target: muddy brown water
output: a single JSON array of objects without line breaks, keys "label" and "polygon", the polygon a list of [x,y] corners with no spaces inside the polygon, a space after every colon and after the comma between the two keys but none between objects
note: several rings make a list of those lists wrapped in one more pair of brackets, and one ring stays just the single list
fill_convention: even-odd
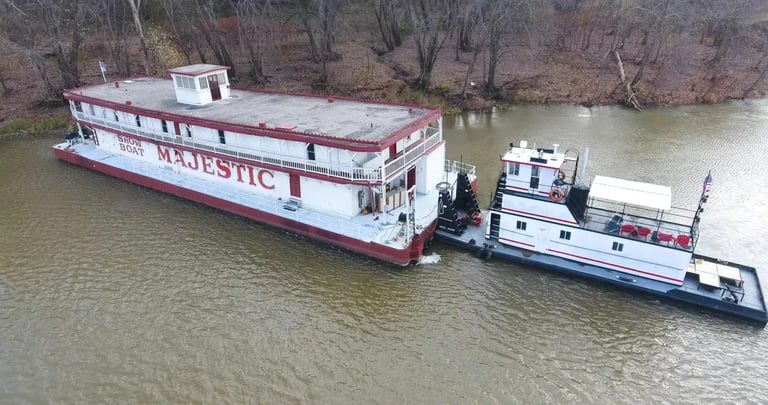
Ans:
[{"label": "muddy brown water", "polygon": [[[768,334],[764,329],[695,309],[540,270],[494,261],[482,261],[469,253],[436,243],[440,263],[397,269],[208,208],[56,161],[49,150],[57,137],[0,140],[0,362],[0,403],[615,403],[704,402],[765,403],[768,399]],[[701,225],[699,252],[756,266],[768,286],[766,179],[768,171],[768,101],[652,109],[640,114],[613,107],[585,108],[571,106],[521,107],[491,114],[467,114],[445,119],[448,156],[478,165],[482,202],[488,201],[505,145],[524,139],[539,146],[590,147],[589,176],[599,174],[671,185],[675,204],[695,206],[704,175],[711,167],[716,184]]]}]

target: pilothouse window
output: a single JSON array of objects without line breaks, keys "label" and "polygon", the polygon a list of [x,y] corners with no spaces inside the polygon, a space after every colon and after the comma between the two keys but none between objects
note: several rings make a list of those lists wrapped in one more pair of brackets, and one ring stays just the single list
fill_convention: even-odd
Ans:
[{"label": "pilothouse window", "polygon": [[539,167],[537,166],[533,166],[531,167],[531,171],[530,188],[533,189],[538,189],[539,183]]},{"label": "pilothouse window", "polygon": [[520,165],[517,163],[509,163],[508,165],[509,169],[508,170],[508,174],[511,175],[517,176],[519,175],[519,171]]}]

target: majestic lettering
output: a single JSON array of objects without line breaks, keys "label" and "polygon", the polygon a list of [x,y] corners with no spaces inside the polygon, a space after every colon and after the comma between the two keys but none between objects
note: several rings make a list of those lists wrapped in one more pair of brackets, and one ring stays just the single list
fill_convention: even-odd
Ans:
[{"label": "majestic lettering", "polygon": [[274,175],[271,171],[257,168],[241,163],[229,161],[205,155],[195,152],[190,152],[191,157],[186,157],[182,150],[157,145],[158,159],[170,164],[177,164],[182,167],[196,171],[200,171],[210,175],[214,175],[226,179],[234,177],[238,183],[246,183],[255,187],[260,187],[266,190],[274,190],[275,186],[273,181]]},{"label": "majestic lettering", "polygon": [[118,134],[117,139],[119,144],[120,150],[134,154],[140,156],[144,156],[144,150],[142,146],[141,140],[125,136],[119,135]]}]

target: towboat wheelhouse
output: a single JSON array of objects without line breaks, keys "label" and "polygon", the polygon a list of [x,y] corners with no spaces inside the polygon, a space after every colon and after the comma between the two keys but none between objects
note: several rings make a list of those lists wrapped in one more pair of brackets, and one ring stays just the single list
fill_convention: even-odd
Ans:
[{"label": "towboat wheelhouse", "polygon": [[435,184],[453,180],[445,170],[466,171],[474,178],[474,168],[445,161],[445,143],[442,138],[442,112],[438,109],[337,98],[231,89],[225,66],[199,64],[169,70],[171,79],[143,77],[75,89],[65,92],[78,132],[53,150],[59,159],[252,218],[287,230],[402,266],[420,259],[424,244],[431,240],[436,225],[438,196]]}]

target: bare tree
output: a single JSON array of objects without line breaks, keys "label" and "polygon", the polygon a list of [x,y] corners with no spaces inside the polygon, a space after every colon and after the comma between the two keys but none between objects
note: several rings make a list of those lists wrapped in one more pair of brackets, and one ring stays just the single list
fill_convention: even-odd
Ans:
[{"label": "bare tree", "polygon": [[402,0],[373,0],[374,5],[373,9],[382,38],[385,45],[389,51],[393,51],[397,47],[402,46],[402,37],[398,10],[403,7]]},{"label": "bare tree", "polygon": [[[91,6],[87,1],[67,0],[37,0],[21,1],[6,0],[7,9],[12,13],[14,18],[8,18],[5,24],[12,24],[8,31],[9,39],[25,48],[36,72],[46,86],[50,100],[63,100],[61,91],[65,88],[74,88],[80,85],[79,57],[83,39],[81,31],[87,22],[86,12]],[[54,57],[58,77],[54,79],[51,75],[44,55],[49,51]]]},{"label": "bare tree", "polygon": [[505,51],[504,42],[513,33],[521,34],[530,30],[530,26],[535,24],[534,19],[538,12],[535,2],[523,0],[486,0],[482,12],[484,24],[485,35],[487,39],[488,55],[487,68],[487,78],[485,86],[485,93],[491,96],[495,96],[497,91],[495,80],[496,76],[496,69]]},{"label": "bare tree", "polygon": [[321,63],[321,74],[318,82],[325,84],[328,83],[329,77],[328,63],[339,59],[340,55],[336,51],[336,19],[342,5],[342,0],[300,0],[300,19],[304,27],[309,40],[312,58]]},{"label": "bare tree", "polygon": [[189,64],[193,63],[191,55],[192,51],[196,52],[198,58],[201,63],[207,63],[206,50],[201,31],[198,27],[199,23],[197,14],[195,10],[196,2],[188,0],[161,0],[161,5],[164,11],[172,33],[176,42],[176,46],[182,53]]},{"label": "bare tree", "polygon": [[228,44],[231,42],[227,39],[225,30],[221,27],[219,22],[220,18],[217,7],[217,3],[213,0],[197,0],[197,5],[195,9],[198,17],[197,26],[199,28],[203,38],[211,49],[218,64],[230,67],[230,77],[236,77],[236,70]]},{"label": "bare tree", "polygon": [[240,1],[233,1],[233,7],[238,18],[238,38],[243,54],[248,55],[250,66],[249,74],[251,78],[261,83],[266,80],[265,69],[265,61],[266,55],[265,48],[271,44],[270,39],[274,39],[272,32],[272,23],[270,20],[272,4],[269,0],[259,2],[252,0],[244,0]]},{"label": "bare tree", "polygon": [[422,90],[427,90],[431,84],[431,76],[438,55],[450,33],[458,4],[458,0],[413,0],[408,3],[408,12],[413,28],[419,65],[419,76],[415,87]]},{"label": "bare tree", "polygon": [[141,20],[140,12],[141,4],[141,0],[126,0],[130,7],[136,32],[139,38],[140,45],[145,74],[149,74],[150,70],[148,52]]},{"label": "bare tree", "polygon": [[122,0],[103,0],[95,3],[92,11],[96,24],[100,25],[100,29],[108,35],[107,40],[110,54],[108,58],[117,67],[117,71],[120,76],[130,76],[132,71],[131,66],[131,59],[127,33],[130,28],[127,20],[126,3]]}]

